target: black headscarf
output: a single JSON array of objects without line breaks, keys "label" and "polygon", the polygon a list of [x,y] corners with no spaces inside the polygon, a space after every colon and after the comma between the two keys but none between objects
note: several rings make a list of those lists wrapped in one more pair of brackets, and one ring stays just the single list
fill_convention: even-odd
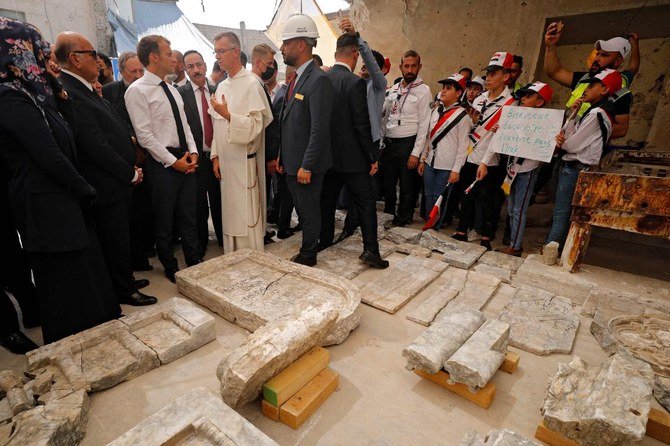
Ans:
[{"label": "black headscarf", "polygon": [[31,25],[15,21],[4,17],[0,17],[0,83],[26,94],[34,100],[37,105],[54,105],[53,92],[47,70],[47,62],[50,56],[50,45],[42,36],[38,29]]}]

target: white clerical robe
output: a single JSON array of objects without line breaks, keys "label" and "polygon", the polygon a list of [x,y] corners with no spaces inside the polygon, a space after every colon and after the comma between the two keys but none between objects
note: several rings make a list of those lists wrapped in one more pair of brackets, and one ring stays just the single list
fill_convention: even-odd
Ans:
[{"label": "white clerical robe", "polygon": [[230,115],[230,121],[226,120],[211,107],[208,112],[212,115],[214,135],[210,156],[219,158],[221,176],[222,226],[224,237],[224,254],[247,247],[263,252],[266,215],[266,191],[265,187],[264,130],[274,118],[263,87],[257,78],[251,73],[243,69],[233,77],[229,77],[218,85],[215,95],[220,102],[224,96]]}]

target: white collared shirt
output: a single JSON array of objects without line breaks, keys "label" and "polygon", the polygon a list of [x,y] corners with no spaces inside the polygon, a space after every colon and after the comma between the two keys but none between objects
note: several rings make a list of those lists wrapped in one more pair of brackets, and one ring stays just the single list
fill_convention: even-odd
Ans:
[{"label": "white collared shirt", "polygon": [[178,82],[174,82],[174,84],[176,87],[180,87],[184,85],[186,85],[187,82],[189,82],[186,76],[182,79],[182,80]]},{"label": "white collared shirt", "polygon": [[274,88],[270,91],[269,92],[270,97],[272,102],[274,102],[274,100],[278,91],[286,84],[283,82],[280,83],[277,83]]},{"label": "white collared shirt", "polygon": [[[469,145],[469,135],[471,127],[471,120],[467,114],[438,142],[436,150],[432,148],[429,136],[426,141],[426,145],[421,157],[422,160],[436,169],[447,170],[454,172],[459,173],[467,158],[467,152]],[[431,113],[428,134],[433,130],[440,117],[437,106]],[[464,110],[459,105],[453,105],[445,110],[445,113],[454,108]],[[455,113],[459,113],[458,109]]]},{"label": "white collared shirt", "polygon": [[65,69],[61,69],[61,71],[77,79],[78,80],[91,91],[93,92],[93,87],[91,83],[87,81],[82,77],[70,71]]},{"label": "white collared shirt", "polygon": [[562,159],[565,161],[578,161],[583,164],[591,166],[599,164],[605,142],[603,140],[603,133],[600,127],[598,115],[601,115],[606,131],[608,140],[612,130],[612,123],[606,112],[600,107],[593,108],[579,120],[573,120],[567,127],[565,131],[565,141],[561,148],[567,152]]},{"label": "white collared shirt", "polygon": [[[200,89],[195,83],[191,82],[190,84],[193,89],[196,103],[198,111],[198,114],[202,130],[203,130],[203,141],[202,139],[203,147],[203,152],[208,152],[212,149],[206,144],[204,134],[203,104],[202,103],[202,93]],[[207,80],[204,86],[205,92],[205,97],[208,101],[210,96]]]},{"label": "white collared shirt", "polygon": [[308,65],[314,61],[311,58],[305,62],[299,67],[296,70],[296,77],[294,85],[297,85],[300,77],[304,72],[308,66]]},{"label": "white collared shirt", "polygon": [[[166,147],[179,147],[179,138],[175,120],[169,100],[160,84],[163,80],[146,69],[144,76],[130,85],[126,91],[124,98],[129,115],[139,143],[144,147],[155,160],[168,167],[175,163],[177,159],[168,151]],[[166,83],[178,107],[189,152],[197,154],[197,149],[184,110],[183,100],[176,88]]]},{"label": "white collared shirt", "polygon": [[[481,114],[479,122],[486,121],[492,115],[497,112],[512,95],[508,87],[505,86],[500,95],[492,99],[490,97],[490,91],[486,91],[479,95],[473,102],[472,106],[477,112]],[[488,136],[488,134],[481,138],[484,138],[474,148],[467,158],[467,162],[479,165],[481,162],[489,166],[497,166],[499,162],[499,158],[497,153],[488,150],[490,143],[493,139],[493,135]],[[476,123],[473,129],[479,127]],[[481,113],[485,107],[484,114]]]},{"label": "white collared shirt", "polygon": [[429,87],[422,82],[421,78],[417,77],[413,84],[421,83],[410,88],[402,88],[402,81],[390,88],[385,98],[383,109],[383,119],[382,124],[383,136],[393,138],[403,138],[417,135],[411,155],[419,158],[425,146],[430,122],[432,95]]}]

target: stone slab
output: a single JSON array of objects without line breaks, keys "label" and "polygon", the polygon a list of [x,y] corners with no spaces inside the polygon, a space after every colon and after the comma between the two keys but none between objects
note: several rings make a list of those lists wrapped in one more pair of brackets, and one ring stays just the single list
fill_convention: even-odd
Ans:
[{"label": "stone slab", "polygon": [[619,445],[641,440],[645,433],[651,403],[653,374],[649,365],[623,351],[612,356],[600,365],[590,366],[578,357],[574,357],[570,363],[559,363],[556,375],[550,379],[541,413],[546,427],[582,444],[597,446]]},{"label": "stone slab", "polygon": [[[353,235],[343,241],[332,246],[324,250],[319,253],[316,268],[322,270],[327,271],[341,277],[348,279],[353,279],[370,267],[358,258],[363,253],[363,240],[361,236]],[[379,243],[380,254],[383,259],[395,251],[395,245],[387,240],[381,240]]]},{"label": "stone slab", "polygon": [[653,390],[653,394],[657,401],[668,411],[670,411],[670,378],[662,376],[657,375],[654,377]]},{"label": "stone slab", "polygon": [[210,445],[269,446],[278,444],[228,406],[214,393],[199,387],[192,390],[156,412],[117,439],[111,442],[108,446],[131,446],[140,445],[149,446],[172,445]]},{"label": "stone slab", "polygon": [[407,358],[407,370],[419,369],[431,373],[436,373],[441,370],[445,363],[486,321],[484,314],[478,311],[467,311],[460,313],[452,313],[433,324],[402,351],[403,357]]},{"label": "stone slab", "polygon": [[500,430],[492,430],[486,436],[474,431],[468,431],[458,446],[541,446],[537,442],[530,440],[523,436],[513,431],[506,429]]},{"label": "stone slab", "polygon": [[[378,240],[383,239],[387,230],[391,228],[392,226],[393,215],[387,214],[379,210],[377,212],[377,236]],[[335,217],[335,227],[339,229],[343,228],[347,213],[347,211],[343,210],[336,210]],[[356,235],[361,235],[360,228],[359,226],[354,233]]]},{"label": "stone slab", "polygon": [[524,258],[509,255],[501,252],[491,251],[487,251],[479,258],[478,263],[481,264],[485,264],[501,268],[507,269],[513,272],[516,272],[524,262]]},{"label": "stone slab", "polygon": [[399,244],[407,243],[412,244],[417,244],[422,235],[422,231],[418,229],[409,228],[403,227],[394,227],[386,232],[385,237],[388,240],[394,243]]},{"label": "stone slab", "polygon": [[449,266],[443,262],[411,256],[407,256],[399,262],[385,270],[361,289],[362,302],[390,313],[394,313],[420,292],[441,274]]},{"label": "stone slab", "polygon": [[420,245],[433,251],[437,251],[443,253],[442,260],[457,268],[469,269],[486,251],[485,247],[456,240],[449,236],[431,229],[423,233],[419,241]]},{"label": "stone slab", "polygon": [[659,315],[626,315],[613,318],[608,325],[608,330],[617,343],[620,349],[624,349],[635,357],[644,361],[650,365],[654,373],[661,376],[670,377],[670,318],[666,318]]},{"label": "stone slab", "polygon": [[540,355],[559,353],[569,354],[572,350],[580,320],[579,316],[573,311],[571,300],[542,290],[522,288],[518,290],[500,313],[499,319],[510,324],[510,332],[509,345]]},{"label": "stone slab", "polygon": [[435,320],[454,312],[458,313],[464,310],[482,310],[496,292],[501,283],[500,279],[490,275],[470,270],[467,274],[466,280],[462,288],[454,299],[450,300],[446,306],[436,315]]},{"label": "stone slab", "polygon": [[582,305],[591,291],[596,288],[596,284],[580,275],[571,273],[562,267],[545,265],[539,260],[539,256],[535,254],[531,254],[525,260],[523,264],[512,279],[512,285],[518,286],[523,285],[539,288],[557,295],[561,295],[570,298],[575,305]]},{"label": "stone slab", "polygon": [[444,368],[449,374],[452,382],[465,384],[473,392],[487,384],[505,359],[505,352],[507,348],[510,328],[509,324],[496,320],[488,320],[446,361]]},{"label": "stone slab", "polygon": [[415,244],[406,243],[402,243],[395,246],[395,251],[398,252],[410,255],[427,258],[432,255],[432,251],[426,248],[419,246]]},{"label": "stone slab", "polygon": [[489,275],[498,278],[503,283],[509,284],[511,281],[512,270],[502,267],[495,266],[479,262],[470,270],[474,271]]},{"label": "stone slab", "polygon": [[321,307],[308,307],[297,315],[288,315],[258,329],[244,340],[241,345],[227,355],[218,365],[217,376],[221,384],[221,393],[225,402],[232,407],[236,407],[256,399],[261,393],[264,384],[315,346],[322,345],[338,319],[338,313],[331,304],[324,303]]},{"label": "stone slab", "polygon": [[430,325],[435,319],[436,315],[452,301],[464,287],[467,279],[468,271],[457,268],[447,268],[434,282],[435,288],[419,306],[407,314],[407,319],[426,326]]},{"label": "stone slab", "polygon": [[292,236],[287,238],[265,246],[265,253],[271,254],[285,260],[290,260],[297,255],[302,244],[302,232],[297,232]]},{"label": "stone slab", "polygon": [[220,315],[229,321],[253,332],[267,323],[276,321],[287,316],[295,317],[307,309],[329,304],[338,312],[338,317],[324,341],[324,345],[337,344],[343,342],[360,321],[360,296],[358,287],[349,281],[330,273],[291,262],[266,253],[245,249],[221,256],[180,271],[176,275],[178,288],[181,294]]}]

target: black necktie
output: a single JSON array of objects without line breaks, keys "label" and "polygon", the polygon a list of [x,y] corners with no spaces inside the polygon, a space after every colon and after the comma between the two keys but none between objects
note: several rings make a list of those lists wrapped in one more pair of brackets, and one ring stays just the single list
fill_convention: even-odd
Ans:
[{"label": "black necktie", "polygon": [[183,125],[178,108],[177,104],[167,85],[164,81],[161,81],[159,85],[162,87],[170,103],[173,114],[177,128],[177,130],[179,141],[179,148],[183,150],[188,151],[188,147],[186,139]]}]

